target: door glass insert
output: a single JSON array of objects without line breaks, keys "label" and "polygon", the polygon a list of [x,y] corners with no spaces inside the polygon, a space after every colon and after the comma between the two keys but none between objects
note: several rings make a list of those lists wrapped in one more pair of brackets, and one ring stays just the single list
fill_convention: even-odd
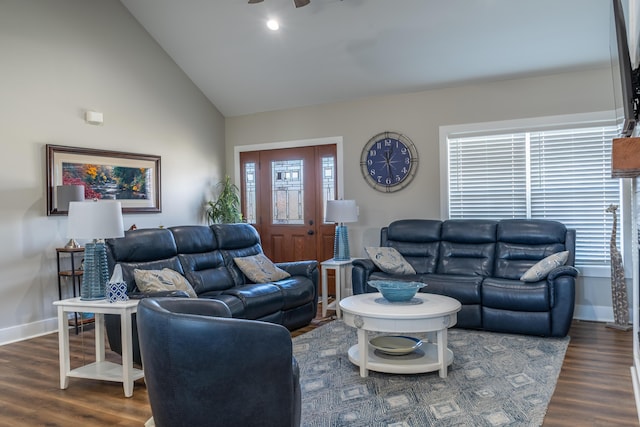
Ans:
[{"label": "door glass insert", "polygon": [[244,195],[245,217],[246,222],[252,224],[257,224],[256,217],[256,162],[248,162],[244,164],[244,175],[245,181]]},{"label": "door glass insert", "polygon": [[282,225],[297,225],[304,224],[304,199],[303,176],[303,159],[297,160],[275,161],[271,161],[272,189],[273,224]]},{"label": "door glass insert", "polygon": [[321,165],[322,192],[322,216],[324,222],[324,212],[326,212],[326,205],[328,200],[335,200],[335,176],[336,172],[335,163],[335,157],[332,156],[328,157],[321,157]]}]

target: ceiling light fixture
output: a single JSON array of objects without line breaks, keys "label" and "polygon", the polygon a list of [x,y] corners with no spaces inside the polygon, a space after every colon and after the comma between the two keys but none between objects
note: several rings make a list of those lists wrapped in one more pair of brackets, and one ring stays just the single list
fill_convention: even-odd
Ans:
[{"label": "ceiling light fixture", "polygon": [[273,31],[277,31],[279,29],[279,25],[278,21],[274,19],[269,19],[266,24],[269,29]]}]

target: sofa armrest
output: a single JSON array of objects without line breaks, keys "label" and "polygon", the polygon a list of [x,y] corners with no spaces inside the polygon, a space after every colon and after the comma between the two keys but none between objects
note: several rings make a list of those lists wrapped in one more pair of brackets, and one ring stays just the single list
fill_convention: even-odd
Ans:
[{"label": "sofa armrest", "polygon": [[550,272],[546,279],[549,286],[551,301],[551,336],[558,337],[566,336],[569,330],[573,318],[575,302],[575,282],[579,272],[574,266],[560,266]]},{"label": "sofa armrest", "polygon": [[551,271],[548,275],[547,278],[548,281],[554,281],[557,277],[565,275],[576,277],[578,276],[579,272],[574,266],[564,266],[560,266]]},{"label": "sofa armrest", "polygon": [[304,276],[309,278],[313,280],[314,274],[317,270],[317,261],[313,260],[304,261],[286,262],[276,263],[275,265],[293,276]]},{"label": "sofa armrest", "polygon": [[366,258],[367,259],[356,259],[352,261],[352,289],[354,295],[366,293],[367,291],[367,283],[371,274],[376,271],[380,271],[374,263],[370,259]]},{"label": "sofa armrest", "polygon": [[179,290],[173,290],[169,291],[144,292],[139,291],[127,293],[130,299],[141,299],[153,297],[183,297],[188,298],[189,296],[185,291]]},{"label": "sofa armrest", "polygon": [[318,300],[318,275],[319,277],[318,268],[318,262],[314,260],[307,260],[305,261],[283,262],[274,264],[275,265],[293,276],[301,276],[306,277],[312,281],[314,290],[314,294],[313,301],[314,307],[317,306]]}]

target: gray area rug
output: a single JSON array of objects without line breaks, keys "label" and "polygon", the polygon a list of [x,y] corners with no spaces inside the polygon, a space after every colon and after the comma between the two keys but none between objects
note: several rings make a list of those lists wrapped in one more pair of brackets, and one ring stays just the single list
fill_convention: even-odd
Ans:
[{"label": "gray area rug", "polygon": [[369,377],[361,379],[358,368],[349,361],[347,353],[349,347],[357,342],[356,330],[337,320],[293,339],[294,354],[300,364],[302,395],[302,426],[383,426],[396,427],[441,426],[536,426],[541,425],[556,383],[570,338],[544,338],[455,329],[449,329],[448,346],[455,354],[446,379],[439,378],[438,372],[412,375],[387,374],[369,371]]}]

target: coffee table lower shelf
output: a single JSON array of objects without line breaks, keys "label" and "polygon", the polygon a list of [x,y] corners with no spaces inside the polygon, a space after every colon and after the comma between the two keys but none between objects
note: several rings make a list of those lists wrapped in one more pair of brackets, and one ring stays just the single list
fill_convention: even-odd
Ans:
[{"label": "coffee table lower shelf", "polygon": [[[407,355],[398,356],[394,355],[385,355],[368,346],[368,358],[367,369],[379,372],[398,374],[411,374],[431,372],[440,370],[441,366],[438,362],[437,345],[430,343],[425,343],[415,351]],[[360,355],[357,343],[348,350],[349,361],[360,367]],[[451,365],[453,360],[453,352],[448,348],[445,353],[446,361],[447,366]]]}]

